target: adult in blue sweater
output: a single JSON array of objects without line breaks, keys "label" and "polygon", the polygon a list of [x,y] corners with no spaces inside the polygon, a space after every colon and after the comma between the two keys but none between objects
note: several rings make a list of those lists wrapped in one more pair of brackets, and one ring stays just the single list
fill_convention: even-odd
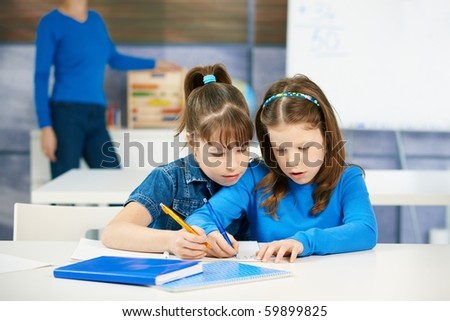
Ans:
[{"label": "adult in blue sweater", "polygon": [[[43,152],[51,162],[51,172],[53,178],[72,168],[79,167],[80,157],[84,158],[90,168],[118,168],[120,165],[106,128],[106,101],[104,89],[104,73],[106,65],[122,70],[162,68],[176,68],[176,65],[169,62],[127,56],[119,53],[109,36],[106,26],[99,13],[88,9],[88,0],[66,0],[57,8],[44,15],[38,24],[36,40],[35,80],[35,104],[39,127],[41,131],[41,144]],[[54,66],[54,83],[50,98],[49,93],[50,72]]]},{"label": "adult in blue sweater", "polygon": [[[265,243],[257,254],[258,260],[267,261],[274,255],[277,263],[286,255],[292,263],[298,256],[321,255],[370,249],[375,246],[377,239],[377,226],[374,213],[360,167],[346,162],[344,143],[333,109],[323,92],[314,82],[302,75],[280,80],[273,84],[266,93],[263,103],[257,111],[255,123],[258,138],[264,161],[250,167],[238,183],[229,187],[224,187],[209,200],[221,224],[227,226],[233,219],[246,214],[250,224],[252,239]],[[208,255],[221,257],[234,255],[238,248],[238,244],[231,236],[233,247],[228,244],[219,232],[207,208],[203,206],[186,219],[189,224],[201,227],[208,236],[208,241],[214,248]]]}]

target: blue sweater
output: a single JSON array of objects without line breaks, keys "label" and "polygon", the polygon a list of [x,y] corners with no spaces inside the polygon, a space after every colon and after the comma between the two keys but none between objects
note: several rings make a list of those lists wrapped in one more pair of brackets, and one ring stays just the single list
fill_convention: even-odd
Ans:
[{"label": "blue sweater", "polygon": [[127,56],[118,53],[109,36],[106,26],[101,17],[96,11],[89,10],[87,20],[81,23],[55,9],[42,17],[38,25],[36,39],[35,82],[35,106],[40,128],[52,125],[48,95],[49,89],[50,69],[54,65],[54,76],[55,80],[50,100],[57,101],[99,104],[105,106],[106,102],[104,90],[104,75],[105,67],[108,63],[112,68],[121,70],[142,69],[151,69],[155,67],[155,60]]},{"label": "blue sweater", "polygon": [[[280,202],[277,212],[278,220],[273,219],[260,205],[262,190],[255,190],[256,186],[269,171],[261,162],[259,165],[250,167],[238,183],[230,187],[224,187],[209,200],[222,224],[226,226],[242,213],[246,213],[250,223],[251,233],[251,238],[260,242],[268,242],[290,238],[297,240],[303,244],[304,250],[301,256],[329,254],[371,249],[375,246],[377,239],[377,226],[373,209],[370,202],[366,186],[360,169],[354,165],[345,169],[330,199],[328,206],[319,215],[313,216],[309,214],[314,202],[312,196],[315,184],[301,185],[289,180],[289,192]],[[186,219],[189,224],[202,227],[207,234],[217,229],[210,217],[206,207],[203,206]]]}]

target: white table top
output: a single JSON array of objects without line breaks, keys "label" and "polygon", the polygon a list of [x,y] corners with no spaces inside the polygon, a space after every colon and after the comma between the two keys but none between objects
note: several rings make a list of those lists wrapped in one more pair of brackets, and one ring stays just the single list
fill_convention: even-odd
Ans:
[{"label": "white table top", "polygon": [[366,170],[366,182],[370,196],[373,205],[443,205],[445,206],[450,205],[450,170]]},{"label": "white table top", "polygon": [[74,169],[65,173],[53,180],[31,192],[31,203],[48,204],[123,204],[127,199],[130,194],[145,178],[149,174],[151,170],[139,169]]},{"label": "white table top", "polygon": [[[124,169],[120,170],[100,169],[76,169],[68,172],[40,187],[32,191],[31,199],[33,203],[49,204],[53,203],[62,204],[121,204],[126,201],[131,192],[138,186],[151,170],[139,169]],[[366,182],[373,205],[450,205],[450,170],[366,170]]]},{"label": "white table top", "polygon": [[[90,300],[151,301],[238,301],[254,300],[275,301],[320,300],[450,300],[450,245],[410,244],[378,244],[373,250],[324,256],[314,256],[298,259],[296,263],[251,263],[292,271],[292,277],[231,285],[178,293],[172,293],[154,288],[54,278],[52,273],[54,267],[50,267],[0,274],[0,300],[6,301],[15,300],[73,300],[86,301]],[[69,259],[77,245],[77,242],[40,242],[0,241],[0,253],[53,263],[57,265],[69,263]]]}]

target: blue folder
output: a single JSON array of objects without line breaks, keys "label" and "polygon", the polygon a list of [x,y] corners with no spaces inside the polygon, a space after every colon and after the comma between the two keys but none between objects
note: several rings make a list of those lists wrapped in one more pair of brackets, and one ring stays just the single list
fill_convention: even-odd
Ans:
[{"label": "blue folder", "polygon": [[53,273],[55,278],[64,278],[82,280],[119,283],[150,286],[153,285],[160,285],[165,283],[171,281],[201,273],[203,272],[203,264],[199,261],[172,259],[140,258],[136,258],[113,256],[101,256],[95,258],[63,266],[55,268]]}]

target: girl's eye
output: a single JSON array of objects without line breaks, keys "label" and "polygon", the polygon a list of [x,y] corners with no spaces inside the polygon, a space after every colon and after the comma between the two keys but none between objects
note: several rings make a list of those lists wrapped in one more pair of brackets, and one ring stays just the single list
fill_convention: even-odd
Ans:
[{"label": "girl's eye", "polygon": [[242,146],[236,150],[239,151],[237,152],[244,153],[248,151],[248,146]]},{"label": "girl's eye", "polygon": [[211,151],[210,155],[214,157],[220,157],[224,156],[224,153],[212,153]]}]

